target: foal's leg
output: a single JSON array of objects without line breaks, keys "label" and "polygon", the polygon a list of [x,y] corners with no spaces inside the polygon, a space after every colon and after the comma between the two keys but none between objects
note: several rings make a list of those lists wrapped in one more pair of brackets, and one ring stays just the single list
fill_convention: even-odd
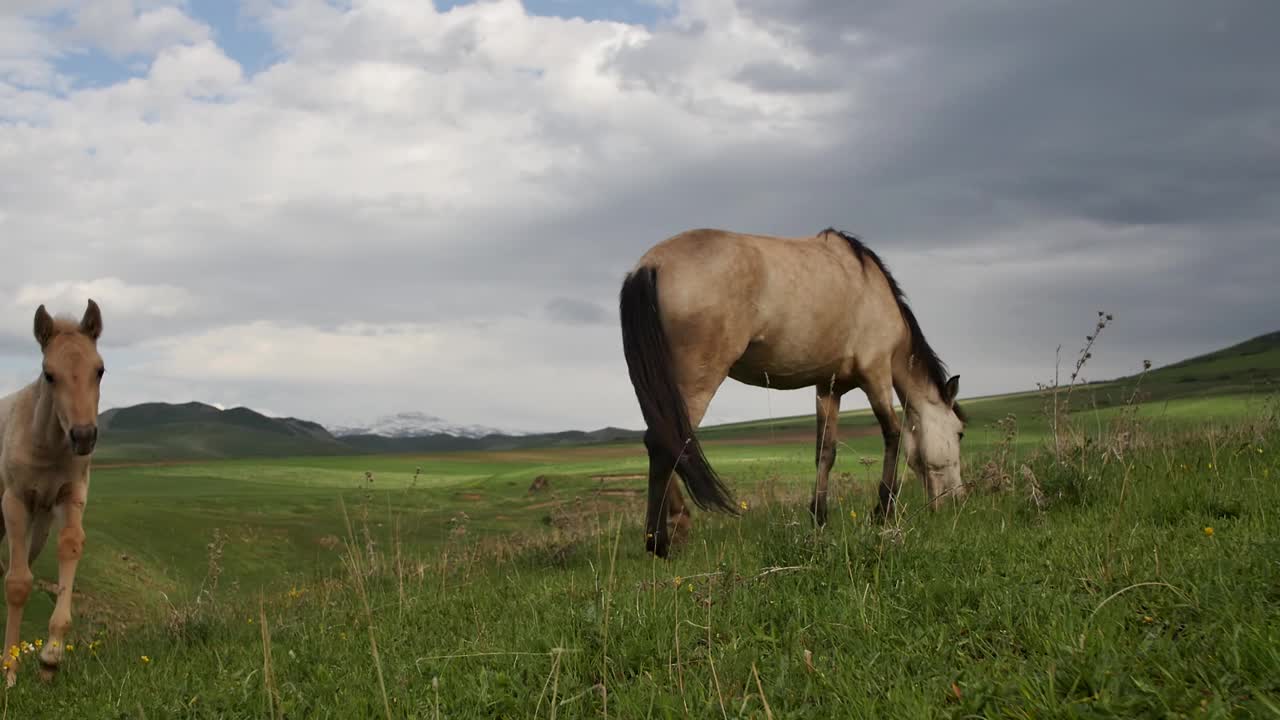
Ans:
[{"label": "foal's leg", "polygon": [[810,511],[819,527],[826,525],[828,506],[828,491],[829,475],[837,456],[837,432],[841,394],[830,389],[819,387],[817,393],[817,440],[816,454],[817,478],[813,497],[810,504]]},{"label": "foal's leg", "polygon": [[893,385],[887,381],[882,383],[868,384],[866,393],[873,412],[881,428],[884,441],[884,455],[881,481],[879,487],[879,501],[872,514],[878,521],[893,517],[897,509],[897,499],[899,488],[899,480],[897,476],[898,455],[900,440],[900,423],[893,406]]},{"label": "foal's leg", "polygon": [[5,579],[5,596],[7,608],[3,664],[5,669],[7,687],[15,686],[17,669],[20,654],[18,650],[23,612],[33,586],[33,576],[28,563],[28,533],[30,520],[28,511],[22,500],[10,491],[5,491],[0,499],[0,510],[3,514],[9,542],[9,566]]},{"label": "foal's leg", "polygon": [[68,495],[61,505],[63,524],[58,537],[57,553],[58,563],[58,578],[57,599],[49,622],[49,641],[44,647],[39,657],[42,679],[51,680],[57,672],[64,653],[66,635],[72,624],[71,607],[73,588],[78,563],[82,555],[85,537],[82,523],[88,489],[87,483],[74,483]]}]

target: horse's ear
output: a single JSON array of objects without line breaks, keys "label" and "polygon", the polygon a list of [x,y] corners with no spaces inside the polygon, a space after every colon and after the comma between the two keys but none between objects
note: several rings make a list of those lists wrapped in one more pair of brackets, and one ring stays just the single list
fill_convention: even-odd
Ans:
[{"label": "horse's ear", "polygon": [[943,394],[943,402],[949,407],[953,407],[958,395],[959,385],[959,375],[951,377],[946,383]]},{"label": "horse's ear", "polygon": [[95,341],[100,337],[103,329],[103,324],[100,309],[93,299],[89,299],[86,310],[80,324],[79,328],[81,332]]},{"label": "horse's ear", "polygon": [[52,338],[55,333],[53,320],[43,304],[36,309],[33,328],[35,338],[43,350]]}]

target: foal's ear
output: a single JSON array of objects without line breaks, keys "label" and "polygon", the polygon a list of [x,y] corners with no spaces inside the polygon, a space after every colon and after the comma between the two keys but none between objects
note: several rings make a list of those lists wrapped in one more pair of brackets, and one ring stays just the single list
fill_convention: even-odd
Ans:
[{"label": "foal's ear", "polygon": [[33,328],[35,338],[43,350],[52,338],[55,333],[53,320],[43,304],[36,309]]},{"label": "foal's ear", "polygon": [[86,310],[79,326],[80,331],[96,342],[102,333],[103,324],[99,306],[91,299],[89,299]]},{"label": "foal's ear", "polygon": [[950,407],[954,407],[955,402],[958,395],[958,390],[959,376],[957,375],[950,378],[946,383],[943,394],[943,403]]}]

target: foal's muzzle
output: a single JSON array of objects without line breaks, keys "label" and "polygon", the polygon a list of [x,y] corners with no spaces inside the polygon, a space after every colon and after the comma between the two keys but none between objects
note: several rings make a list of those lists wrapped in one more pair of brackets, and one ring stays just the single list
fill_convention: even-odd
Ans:
[{"label": "foal's muzzle", "polygon": [[98,430],[96,425],[80,425],[72,428],[69,432],[69,436],[72,447],[75,454],[83,456],[92,453],[95,447],[98,434]]}]

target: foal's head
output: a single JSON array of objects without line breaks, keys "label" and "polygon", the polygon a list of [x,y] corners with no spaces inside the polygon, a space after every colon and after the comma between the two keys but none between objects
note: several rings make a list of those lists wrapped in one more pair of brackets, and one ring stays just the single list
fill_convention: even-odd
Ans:
[{"label": "foal's head", "polygon": [[43,352],[42,391],[51,394],[53,411],[62,432],[66,435],[75,454],[88,455],[93,451],[97,438],[97,422],[101,379],[104,373],[104,365],[96,346],[103,327],[99,307],[91,298],[80,322],[51,317],[43,305],[36,310],[33,332]]},{"label": "foal's head", "polygon": [[913,403],[907,407],[907,430],[905,447],[908,466],[922,479],[931,503],[936,503],[942,495],[959,496],[963,494],[961,470],[960,442],[964,434],[964,419],[956,403],[959,376],[952,376],[939,393],[940,401]]}]

